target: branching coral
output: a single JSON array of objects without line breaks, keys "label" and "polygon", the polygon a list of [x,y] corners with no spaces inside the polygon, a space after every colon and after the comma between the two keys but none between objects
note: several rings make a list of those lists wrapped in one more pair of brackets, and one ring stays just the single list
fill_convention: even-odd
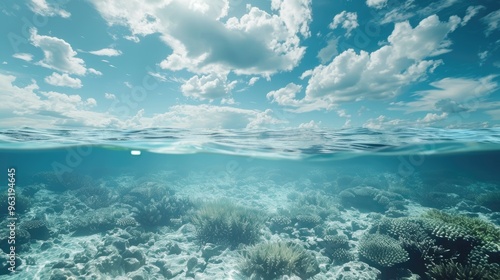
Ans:
[{"label": "branching coral", "polygon": [[361,256],[372,262],[377,265],[384,267],[390,267],[396,264],[406,262],[409,258],[408,252],[402,247],[399,241],[389,236],[380,234],[369,234],[364,236],[359,245],[359,252]]},{"label": "branching coral", "polygon": [[245,274],[249,276],[255,276],[265,280],[271,280],[286,275],[295,275],[303,279],[310,278],[319,272],[319,268],[315,258],[304,249],[298,245],[280,242],[274,243],[264,243],[253,246],[244,252],[244,258],[240,266],[240,270]]},{"label": "branching coral", "polygon": [[317,215],[297,215],[294,220],[297,222],[298,227],[303,228],[312,228],[318,225],[322,222],[321,217]]},{"label": "branching coral", "polygon": [[[442,275],[439,279],[455,279],[454,276],[467,275],[473,277],[474,273],[481,270],[490,271],[498,271],[496,263],[500,260],[500,230],[492,224],[476,218],[471,218],[466,216],[454,215],[435,210],[431,210],[421,217],[413,218],[382,219],[370,229],[370,233],[379,233],[388,235],[400,241],[402,246],[409,254],[411,261],[408,268],[422,276],[427,275]],[[469,278],[456,278],[460,280]]]},{"label": "branching coral", "polygon": [[269,228],[274,232],[282,232],[286,230],[286,229],[290,229],[291,227],[292,220],[289,218],[285,216],[276,216],[269,219]]},{"label": "branching coral", "polygon": [[476,239],[481,244],[493,243],[499,245],[500,245],[500,229],[492,224],[477,218],[473,218],[461,215],[452,215],[436,210],[430,210],[423,216],[438,224],[434,232],[438,237],[446,233],[446,237],[452,238],[459,237],[466,239]]},{"label": "branching coral", "polygon": [[497,280],[500,270],[496,270],[491,268],[487,266],[471,265],[464,265],[452,261],[448,261],[430,268],[427,274],[431,279],[440,280]]},{"label": "branching coral", "polygon": [[343,235],[325,235],[319,244],[324,248],[323,253],[330,258],[337,264],[342,264],[351,261],[355,259],[354,255],[349,250],[349,241],[347,237]]},{"label": "branching coral", "polygon": [[175,196],[170,196],[168,197],[164,197],[158,201],[153,200],[146,204],[141,202],[137,203],[136,210],[134,211],[136,220],[142,225],[148,227],[154,227],[159,226],[170,225],[172,219],[178,219],[188,211],[193,205],[190,200],[184,198],[180,198]]},{"label": "branching coral", "polygon": [[326,248],[337,249],[341,248],[346,249],[350,248],[349,247],[349,241],[347,237],[343,235],[327,235],[323,237],[323,242]]},{"label": "branching coral", "polygon": [[75,192],[76,197],[86,205],[92,209],[96,209],[106,207],[112,203],[109,189],[103,187],[97,186],[87,187],[79,189]]},{"label": "branching coral", "polygon": [[336,265],[341,264],[356,260],[355,259],[355,255],[348,250],[346,249],[341,248],[334,250],[331,255],[331,257],[333,261]]},{"label": "branching coral", "polygon": [[370,233],[379,233],[388,235],[400,241],[402,246],[409,254],[410,262],[408,262],[408,268],[414,273],[424,275],[427,270],[427,268],[441,262],[442,260],[452,258],[456,252],[445,248],[443,246],[436,244],[436,240],[430,236],[430,232],[434,229],[427,219],[417,218],[403,217],[401,218],[390,218],[382,219],[370,229]]},{"label": "branching coral", "polygon": [[263,218],[258,211],[241,207],[227,201],[208,202],[191,215],[191,222],[195,225],[198,239],[203,243],[213,243],[235,247],[239,244],[252,244],[259,238],[261,229],[263,224]]},{"label": "branching coral", "polygon": [[136,220],[132,217],[121,217],[123,218],[119,218],[116,223],[117,225],[117,226],[121,227],[136,226],[137,224]]}]

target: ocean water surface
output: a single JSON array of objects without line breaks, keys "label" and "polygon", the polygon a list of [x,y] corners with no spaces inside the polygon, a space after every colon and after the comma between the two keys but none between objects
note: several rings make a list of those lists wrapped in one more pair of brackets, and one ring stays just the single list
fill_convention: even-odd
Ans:
[{"label": "ocean water surface", "polygon": [[461,273],[472,279],[500,279],[500,129],[453,130],[432,128],[379,131],[360,129],[329,131],[316,130],[238,131],[224,130],[198,131],[167,129],[121,130],[45,130],[25,128],[0,131],[1,209],[2,220],[0,242],[3,253],[0,279],[419,279],[452,279]]}]

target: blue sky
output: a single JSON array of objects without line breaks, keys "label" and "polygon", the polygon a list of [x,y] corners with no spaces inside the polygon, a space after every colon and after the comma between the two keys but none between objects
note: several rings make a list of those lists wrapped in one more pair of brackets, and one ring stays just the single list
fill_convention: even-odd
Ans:
[{"label": "blue sky", "polygon": [[472,1],[458,0],[419,1],[385,0],[275,0],[269,1],[217,0],[155,0],[143,1],[91,0],[81,1],[53,0],[7,1],[0,3],[2,22],[0,29],[3,39],[0,45],[0,127],[71,128],[112,128],[135,129],[154,127],[201,129],[263,129],[308,128],[334,129],[356,127],[383,129],[398,127],[440,127],[459,128],[500,126],[500,4],[495,0]]}]

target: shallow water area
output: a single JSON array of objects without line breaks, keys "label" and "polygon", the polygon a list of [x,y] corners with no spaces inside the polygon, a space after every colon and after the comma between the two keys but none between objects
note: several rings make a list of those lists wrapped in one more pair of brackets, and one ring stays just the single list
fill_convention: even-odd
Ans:
[{"label": "shallow water area", "polygon": [[[293,279],[405,279],[410,276],[432,279],[448,266],[458,269],[480,267],[486,276],[499,273],[500,245],[495,238],[500,236],[500,171],[500,129],[455,130],[417,129],[382,131],[359,129],[332,131],[305,130],[265,131],[196,131],[165,129],[152,129],[131,131],[109,130],[38,130],[27,128],[0,131],[0,153],[2,174],[0,213],[3,217],[0,245],[5,254],[0,279],[122,279],[285,279],[288,275]],[[281,249],[299,255],[298,260],[282,259],[282,268],[271,266],[256,256],[260,254],[278,254]],[[15,221],[16,232],[12,239],[8,224]],[[417,235],[406,235],[406,229],[421,228]],[[15,196],[15,208],[9,208],[8,196]],[[9,254],[13,251],[16,257],[14,265],[9,264]],[[15,249],[11,251],[9,240],[15,240]],[[15,267],[16,273],[10,273],[8,267]]]}]

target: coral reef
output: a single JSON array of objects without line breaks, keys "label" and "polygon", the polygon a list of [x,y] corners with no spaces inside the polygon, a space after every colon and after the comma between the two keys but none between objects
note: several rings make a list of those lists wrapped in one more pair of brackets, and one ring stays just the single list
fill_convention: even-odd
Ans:
[{"label": "coral reef", "polygon": [[35,220],[26,221],[21,223],[19,228],[28,232],[31,239],[42,240],[46,240],[50,238],[50,232],[45,221],[39,219],[35,219]]},{"label": "coral reef", "polygon": [[[11,240],[9,244],[9,238],[10,234],[9,229],[7,221],[6,220],[0,223],[0,248],[1,252],[5,253],[6,257],[9,252],[10,252],[10,247],[12,242]],[[16,228],[15,244],[18,251],[21,247],[21,245],[23,245],[29,242],[31,238],[30,234],[27,230],[17,227],[19,228]],[[24,249],[24,245],[22,248]]]},{"label": "coral reef", "polygon": [[474,239],[481,244],[493,243],[500,246],[500,229],[492,224],[477,218],[473,218],[461,215],[456,215],[448,214],[444,212],[436,210],[430,210],[422,217],[430,219],[430,221],[436,224],[436,229],[432,232],[437,236],[453,240],[457,238],[470,239]]},{"label": "coral reef", "polygon": [[283,232],[288,231],[291,229],[292,221],[289,217],[280,215],[279,216],[275,216],[270,218],[269,221],[269,227],[271,231],[276,232]]},{"label": "coral reef", "polygon": [[344,235],[325,235],[322,239],[318,239],[318,244],[321,249],[323,254],[333,261],[335,265],[343,264],[355,260],[356,258],[353,253],[349,249],[349,239]]},{"label": "coral reef", "polygon": [[401,210],[405,209],[405,204],[404,199],[401,195],[387,191],[380,190],[372,187],[364,186],[357,187],[344,190],[339,194],[340,200],[344,207],[353,207],[363,211],[384,213],[388,210],[393,209]]},{"label": "coral reef", "polygon": [[445,213],[437,210],[430,210],[421,217],[390,218],[382,219],[368,231],[372,233],[385,234],[400,241],[403,248],[408,252],[410,261],[402,265],[423,277],[430,277],[434,279],[484,279],[474,277],[477,273],[486,275],[493,272],[498,271],[500,258],[500,248],[498,239],[499,229],[491,224],[476,218]]},{"label": "coral reef", "polygon": [[307,215],[297,215],[294,220],[296,221],[298,227],[301,228],[312,228],[320,224],[322,221],[321,217],[317,215],[311,214]]},{"label": "coral reef", "polygon": [[[30,209],[31,205],[30,199],[27,197],[21,194],[18,193],[13,197],[16,198],[9,203],[15,203],[14,212],[17,214],[21,214],[25,213]],[[7,215],[9,214],[9,205],[8,195],[6,191],[1,194],[0,195],[0,216]]]},{"label": "coral reef", "polygon": [[117,223],[117,219],[113,210],[109,208],[101,208],[96,211],[79,216],[74,219],[70,221],[69,231],[73,232],[72,236],[80,236],[89,235],[97,233],[105,232],[116,227]]},{"label": "coral reef", "polygon": [[319,241],[320,247],[324,248],[323,254],[330,258],[335,264],[342,264],[351,261],[355,260],[354,254],[349,251],[349,241],[347,237],[343,235],[326,235]]},{"label": "coral reef", "polygon": [[98,186],[87,187],[81,188],[75,191],[75,195],[79,200],[92,209],[96,209],[106,207],[113,203],[111,196],[111,192],[106,188]]},{"label": "coral reef", "polygon": [[363,262],[357,261],[351,261],[344,264],[338,269],[334,279],[341,280],[368,280],[381,279],[381,271]]},{"label": "coral reef", "polygon": [[125,217],[118,219],[116,223],[119,227],[137,226],[137,224],[136,220],[132,217]]},{"label": "coral reef", "polygon": [[[450,206],[449,212],[432,210],[422,215],[428,209],[411,200],[423,188],[412,179],[383,176],[367,178],[362,173],[341,179],[337,183],[345,181],[341,194],[328,192],[336,186],[335,178],[339,178],[339,172],[302,173],[296,181],[281,179],[283,184],[264,180],[258,172],[247,178],[236,175],[218,177],[186,169],[186,173],[177,173],[174,178],[143,173],[144,179],[136,179],[130,174],[100,179],[98,183],[76,173],[67,173],[67,182],[54,181],[54,174],[45,174],[44,182],[16,188],[18,224],[16,228],[16,249],[23,263],[19,267],[23,279],[111,279],[333,279],[341,280],[394,279],[497,279],[500,274],[500,229],[486,220],[500,219],[500,213],[494,213],[485,207],[494,210],[496,184],[481,186],[469,200],[462,200],[466,191],[448,193],[437,190],[419,194],[421,199],[426,195],[433,198],[432,205],[441,207]],[[0,224],[0,249],[9,254],[8,237],[11,233],[6,218]],[[68,183],[75,178],[83,178],[82,184]],[[443,188],[458,189],[448,183]],[[399,190],[406,198],[391,191]],[[481,183],[462,187],[473,188]],[[225,196],[232,200],[219,199]]]},{"label": "coral reef", "polygon": [[491,210],[496,212],[500,212],[500,191],[495,191],[497,192],[492,192],[483,194],[477,197],[476,201],[478,204],[483,206]]},{"label": "coral reef", "polygon": [[343,248],[337,248],[339,249],[335,249],[331,254],[330,257],[333,261],[335,265],[343,264],[352,261],[354,261],[356,258],[354,254],[348,250]]},{"label": "coral reef", "polygon": [[251,244],[257,241],[260,235],[260,230],[263,224],[263,217],[258,211],[242,207],[234,204],[228,201],[220,200],[222,201],[210,202],[205,204],[191,215],[190,220],[196,228],[199,241],[203,244],[208,242],[235,247],[240,244]]},{"label": "coral reef", "polygon": [[276,279],[285,275],[295,275],[302,279],[310,278],[319,272],[319,268],[314,256],[310,254],[300,246],[293,244],[281,242],[276,242],[272,243],[263,243],[255,245],[244,251],[243,259],[239,269],[247,276],[259,277],[259,279],[269,280]]},{"label": "coral reef", "polygon": [[42,189],[42,185],[38,184],[36,185],[30,185],[20,188],[21,192],[21,194],[27,197],[31,197],[30,198],[34,197],[35,194]]},{"label": "coral reef", "polygon": [[440,264],[431,267],[427,273],[427,276],[434,280],[497,280],[500,274],[500,270],[496,268],[478,265],[463,265],[459,263],[452,261],[447,261]]},{"label": "coral reef", "polygon": [[318,191],[308,191],[304,194],[296,193],[289,193],[288,199],[293,202],[291,206],[288,211],[287,215],[291,218],[295,218],[302,215],[319,216],[323,221],[329,217],[337,216],[339,214],[339,210],[337,209],[337,205],[334,203],[332,198],[322,192]]},{"label": "coral reef", "polygon": [[431,235],[433,227],[427,219],[404,217],[399,218],[385,218],[374,224],[368,232],[384,234],[400,241],[402,246],[409,254],[410,261],[408,263],[408,267],[411,271],[420,275],[424,275],[428,267],[440,262],[444,259],[453,257],[454,253],[440,245],[436,244],[436,240]]},{"label": "coral reef", "polygon": [[137,185],[130,189],[125,189],[123,193],[123,198],[124,202],[133,206],[137,206],[138,203],[148,203],[152,200],[158,201],[165,197],[172,197],[175,193],[174,191],[161,183],[148,181],[143,182],[139,181],[140,182],[136,182]]},{"label": "coral reef", "polygon": [[142,202],[144,201],[137,202],[137,205],[134,211],[135,219],[142,225],[150,228],[160,226],[171,225],[173,219],[180,219],[186,212],[194,206],[191,201],[187,199],[174,196],[167,196],[156,200],[151,200],[148,202]]},{"label": "coral reef", "polygon": [[366,234],[361,240],[359,244],[359,252],[362,257],[366,259],[370,262],[378,266],[383,267],[390,267],[396,264],[407,262],[409,258],[408,252],[404,249],[399,241],[389,236],[380,234]]},{"label": "coral reef", "polygon": [[79,173],[75,172],[66,172],[59,175],[53,172],[41,172],[33,175],[33,181],[37,183],[43,183],[47,189],[56,192],[63,192],[67,190],[75,190],[80,188],[89,187],[95,186],[96,184],[90,176],[83,175]]}]

